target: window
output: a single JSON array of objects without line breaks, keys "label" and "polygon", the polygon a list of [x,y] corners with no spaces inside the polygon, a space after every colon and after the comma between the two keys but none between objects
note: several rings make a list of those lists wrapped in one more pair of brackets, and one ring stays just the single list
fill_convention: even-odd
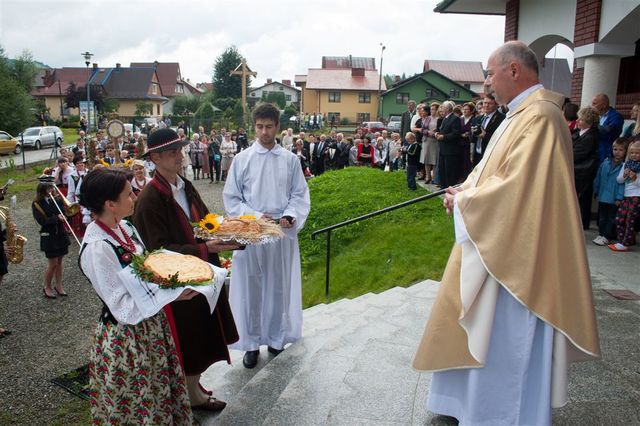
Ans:
[{"label": "window", "polygon": [[257,96],[256,95],[256,93],[255,92],[251,92],[250,96],[253,97]]},{"label": "window", "polygon": [[464,87],[468,89],[470,89],[470,84],[468,83],[466,83],[462,85],[464,86]]},{"label": "window", "polygon": [[410,98],[409,93],[401,92],[400,92],[396,94],[396,104],[401,104],[403,105],[408,103]]},{"label": "window", "polygon": [[358,98],[358,102],[361,103],[370,103],[371,101],[371,94],[369,93],[359,93]]},{"label": "window", "polygon": [[360,123],[370,121],[370,113],[357,113],[357,123]]},{"label": "window", "polygon": [[0,140],[10,140],[10,138],[8,134],[4,133],[0,133]]},{"label": "window", "polygon": [[333,103],[340,103],[341,101],[341,92],[328,92],[328,102]]},{"label": "window", "polygon": [[285,100],[287,101],[291,101],[292,99],[291,95],[285,95]]},{"label": "window", "polygon": [[[333,121],[335,122],[333,123],[340,123],[340,113],[338,112],[328,112],[327,115],[328,122],[330,123]],[[332,117],[335,117],[335,120],[333,120],[332,121]]]},{"label": "window", "polygon": [[184,89],[182,84],[177,84],[176,87],[176,92],[179,93],[184,93]]},{"label": "window", "polygon": [[425,97],[428,98],[435,98],[435,90],[433,89],[426,89],[425,92]]},{"label": "window", "polygon": [[279,89],[281,91],[285,90],[284,89],[283,86],[280,86]]},{"label": "window", "polygon": [[459,98],[460,94],[460,91],[457,89],[452,88],[449,93],[451,97],[455,98]]},{"label": "window", "polygon": [[156,83],[152,83],[152,94],[157,94],[158,92],[158,85]]},{"label": "window", "polygon": [[160,104],[158,104],[156,105],[157,109],[157,114],[159,117],[160,113]]}]

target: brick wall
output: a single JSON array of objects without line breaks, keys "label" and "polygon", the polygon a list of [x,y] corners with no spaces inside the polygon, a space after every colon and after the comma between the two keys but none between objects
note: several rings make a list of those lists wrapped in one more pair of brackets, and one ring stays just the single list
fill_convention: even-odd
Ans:
[{"label": "brick wall", "polygon": [[574,47],[577,47],[597,42],[598,42],[600,18],[601,14],[602,0],[577,0],[574,36]]},{"label": "brick wall", "polygon": [[582,94],[583,79],[584,73],[584,68],[577,68],[577,62],[575,59],[574,61],[572,78],[571,87],[571,101],[576,104],[580,105]]},{"label": "brick wall", "polygon": [[[574,37],[574,47],[577,47],[597,42],[599,35],[599,28],[602,4],[602,0],[577,0],[576,11]],[[582,94],[582,89],[584,72],[584,68],[578,68],[575,59],[574,64],[571,89],[571,101],[580,105]]]},{"label": "brick wall", "polygon": [[504,42],[518,39],[518,30],[519,8],[519,0],[508,0],[506,5],[505,26]]}]

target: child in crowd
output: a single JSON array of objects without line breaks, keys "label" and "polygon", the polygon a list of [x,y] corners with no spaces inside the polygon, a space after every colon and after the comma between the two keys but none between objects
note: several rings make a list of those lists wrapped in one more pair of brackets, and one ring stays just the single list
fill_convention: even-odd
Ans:
[{"label": "child in crowd", "polygon": [[110,165],[114,165],[116,162],[115,153],[115,149],[114,145],[110,144],[106,146],[106,156],[104,157],[104,161]]},{"label": "child in crowd", "polygon": [[627,160],[618,175],[617,179],[618,183],[624,183],[625,187],[624,192],[624,198],[616,214],[616,227],[618,238],[618,243],[610,244],[609,248],[614,251],[627,251],[629,246],[635,244],[636,223],[640,216],[640,141],[635,141],[629,146]]},{"label": "child in crowd", "polygon": [[407,157],[407,164],[406,168],[408,189],[413,191],[417,189],[416,180],[416,175],[419,165],[420,158],[421,146],[416,143],[416,139],[415,134],[411,132],[406,132],[405,139],[409,146],[403,149],[406,153]]},{"label": "child in crowd", "polygon": [[624,138],[619,138],[613,142],[613,157],[606,159],[600,166],[594,181],[594,194],[599,203],[598,208],[598,226],[599,234],[593,241],[594,244],[602,246],[610,244],[610,240],[615,239],[615,220],[618,207],[621,203],[624,197],[624,185],[617,182],[617,177],[622,169],[627,149],[628,141]]}]

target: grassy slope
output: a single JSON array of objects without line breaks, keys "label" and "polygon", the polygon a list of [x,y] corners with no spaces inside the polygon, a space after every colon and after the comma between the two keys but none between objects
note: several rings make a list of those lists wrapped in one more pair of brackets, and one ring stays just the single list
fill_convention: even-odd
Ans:
[{"label": "grassy slope", "polygon": [[[330,300],[355,297],[368,292],[379,292],[395,286],[406,286],[414,282],[426,279],[440,279],[453,242],[452,220],[444,214],[440,200],[427,200],[332,232],[330,290]],[[312,204],[311,211],[305,227],[299,236],[302,260],[303,284],[303,303],[305,307],[326,301],[324,294],[326,243],[326,236],[319,236],[314,242],[309,237],[314,230],[425,194],[423,189],[413,192],[407,190],[405,173],[387,173],[366,168],[348,168],[343,170],[326,173],[309,181]]]}]

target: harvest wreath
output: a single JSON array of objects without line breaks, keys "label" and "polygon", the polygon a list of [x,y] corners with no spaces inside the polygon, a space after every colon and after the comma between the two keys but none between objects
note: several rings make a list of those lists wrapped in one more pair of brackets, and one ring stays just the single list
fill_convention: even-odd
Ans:
[{"label": "harvest wreath", "polygon": [[162,249],[134,256],[131,263],[131,267],[135,275],[144,281],[151,282],[157,284],[162,288],[166,289],[177,288],[187,286],[199,286],[208,285],[214,277],[212,269],[208,263],[195,256],[163,251]]},{"label": "harvest wreath", "polygon": [[213,240],[217,240],[227,242],[236,242],[244,245],[249,244],[262,244],[274,242],[284,236],[280,226],[273,221],[262,218],[257,219],[255,216],[247,215],[236,217],[224,217],[215,214],[209,213],[199,222],[193,224],[195,237],[204,241]]}]

